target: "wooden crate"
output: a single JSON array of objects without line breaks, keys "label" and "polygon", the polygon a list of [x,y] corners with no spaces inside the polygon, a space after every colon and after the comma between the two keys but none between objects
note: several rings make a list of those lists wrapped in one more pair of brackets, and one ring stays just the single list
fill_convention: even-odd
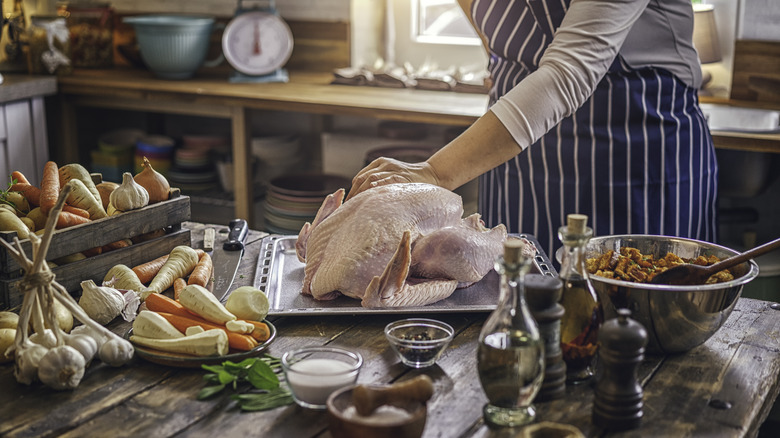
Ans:
[{"label": "wooden crate", "polygon": [[[81,282],[90,278],[100,285],[107,271],[117,264],[123,264],[130,267],[146,262],[170,252],[175,246],[191,244],[190,230],[183,228],[181,223],[190,220],[190,197],[181,195],[179,189],[171,189],[171,199],[139,209],[57,231],[53,236],[47,255],[49,261],[121,240],[134,237],[157,230],[164,229],[166,234],[157,238],[53,268],[56,280],[72,294],[79,295]],[[21,267],[3,246],[0,250],[0,309],[13,308],[21,304],[22,299],[18,286],[23,274]],[[20,241],[23,249],[32,260],[30,239]],[[16,232],[0,232],[0,237],[11,243],[16,236]]]}]

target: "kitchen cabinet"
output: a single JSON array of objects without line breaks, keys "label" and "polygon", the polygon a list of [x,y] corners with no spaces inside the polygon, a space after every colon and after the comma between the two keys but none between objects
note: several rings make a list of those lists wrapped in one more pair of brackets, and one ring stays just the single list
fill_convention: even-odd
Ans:
[{"label": "kitchen cabinet", "polygon": [[3,83],[0,87],[0,174],[5,178],[14,170],[21,171],[34,185],[39,183],[45,163],[49,158],[44,96],[56,94],[57,84],[55,77],[40,77],[24,75],[5,75]]}]

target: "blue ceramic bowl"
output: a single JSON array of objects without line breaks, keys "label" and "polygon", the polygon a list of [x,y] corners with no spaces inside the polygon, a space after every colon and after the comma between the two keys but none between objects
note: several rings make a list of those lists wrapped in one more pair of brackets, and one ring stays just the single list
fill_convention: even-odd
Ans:
[{"label": "blue ceramic bowl", "polygon": [[134,26],[141,56],[146,65],[156,76],[166,79],[186,79],[192,77],[197,69],[203,64],[209,45],[210,37],[214,23],[214,19],[209,17],[166,15],[145,15],[141,16],[124,17],[123,21]]}]

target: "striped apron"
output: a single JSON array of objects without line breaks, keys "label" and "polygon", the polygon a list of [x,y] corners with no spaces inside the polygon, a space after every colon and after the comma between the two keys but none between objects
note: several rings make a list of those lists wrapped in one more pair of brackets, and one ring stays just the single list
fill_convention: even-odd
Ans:
[{"label": "striped apron", "polygon": [[[699,108],[697,90],[688,86],[664,69],[654,68],[632,69],[618,56],[590,99],[578,110],[513,159],[480,176],[479,211],[488,226],[504,223],[510,232],[532,234],[551,258],[560,245],[556,232],[570,212],[586,214],[595,236],[628,233],[678,236],[716,242],[717,222],[717,166],[715,152],[705,119]],[[488,40],[491,50],[489,68],[494,83],[489,96],[491,105],[538,66],[538,62],[565,13],[569,0],[475,0],[472,6],[473,19]]]}]

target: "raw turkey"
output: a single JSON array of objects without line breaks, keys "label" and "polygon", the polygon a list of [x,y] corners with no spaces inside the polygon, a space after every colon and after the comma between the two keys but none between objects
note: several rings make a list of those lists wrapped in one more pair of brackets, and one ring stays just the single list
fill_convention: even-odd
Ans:
[{"label": "raw turkey", "polygon": [[484,227],[478,213],[464,218],[461,196],[431,184],[408,183],[382,186],[364,191],[343,204],[344,190],[340,189],[326,198],[311,224],[306,223],[300,231],[296,245],[297,257],[306,264],[302,292],[319,300],[329,300],[344,295],[360,300],[363,307],[423,306],[447,298],[459,287],[465,287],[482,279],[492,268],[503,247],[507,234],[503,224],[491,229]]}]

